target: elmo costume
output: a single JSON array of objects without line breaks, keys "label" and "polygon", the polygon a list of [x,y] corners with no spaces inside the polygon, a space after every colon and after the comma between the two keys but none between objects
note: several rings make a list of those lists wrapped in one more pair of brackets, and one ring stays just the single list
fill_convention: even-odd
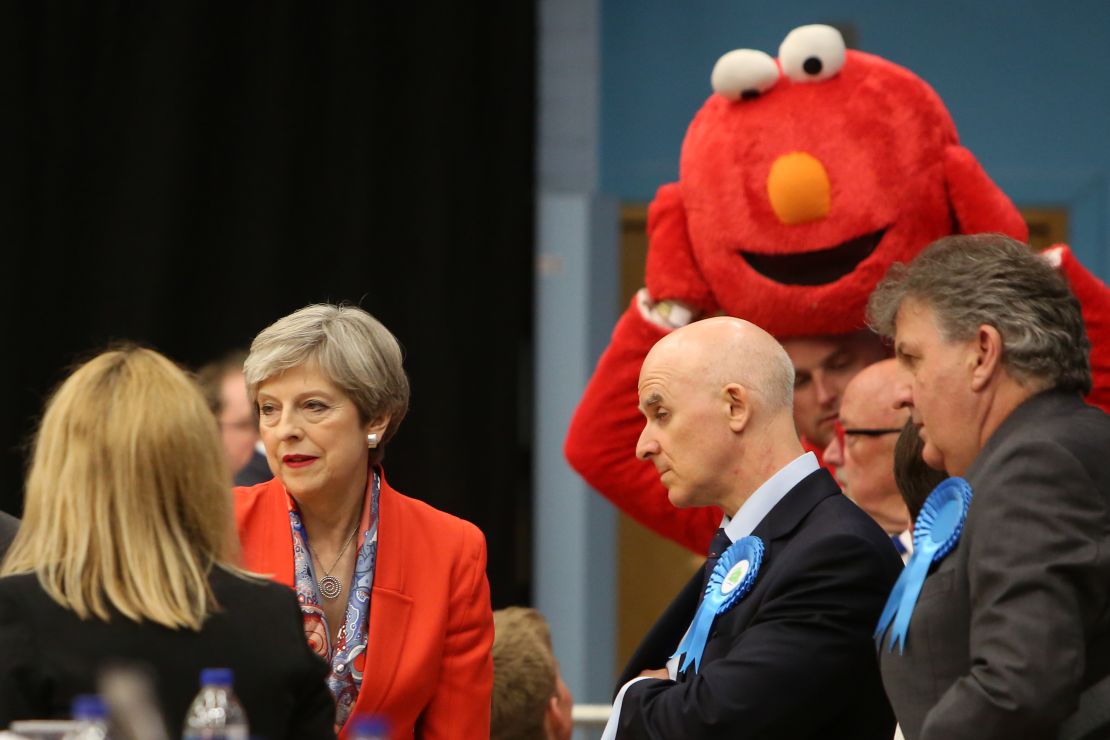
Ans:
[{"label": "elmo costume", "polygon": [[[863,328],[867,298],[892,263],[909,261],[935,238],[954,233],[1000,232],[1024,241],[1028,231],[1018,211],[959,141],[953,121],[935,91],[910,71],[873,55],[846,49],[840,33],[827,25],[795,28],[782,42],[777,60],[762,52],[742,48],[720,58],[711,75],[714,92],[694,117],[683,142],[678,183],[662,185],[649,209],[646,285],[620,320],[573,417],[564,450],[570,463],[592,486],[640,523],[696,552],[703,553],[721,518],[718,509],[674,509],[651,464],[635,459],[634,448],[643,424],[637,405],[637,378],[645,354],[664,333],[695,315],[720,312],[750,320],[780,338],[849,333]],[[1059,245],[1050,252],[1080,298],[1092,345],[1093,403],[1110,409],[1106,379],[1110,363],[1110,342],[1103,342],[1110,291],[1076,262],[1067,247]]]}]

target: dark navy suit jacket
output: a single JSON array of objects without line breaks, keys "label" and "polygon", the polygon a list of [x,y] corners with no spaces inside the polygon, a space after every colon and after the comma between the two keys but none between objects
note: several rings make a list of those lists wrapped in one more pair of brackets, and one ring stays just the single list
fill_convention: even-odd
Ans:
[{"label": "dark navy suit jacket", "polygon": [[[803,479],[768,513],[752,533],[765,542],[764,559],[752,591],[730,611],[716,619],[698,672],[681,673],[678,681],[647,680],[634,683],[625,694],[620,716],[618,738],[756,738],[890,740],[895,721],[881,684],[875,646],[871,636],[889,592],[903,565],[887,535],[860,509],[842,494],[830,474],[822,468]],[[621,686],[644,669],[660,669],[677,646],[694,615],[704,574],[697,572],[641,643],[619,681]]]},{"label": "dark navy suit jacket", "polygon": [[178,737],[189,705],[198,689],[198,676],[205,667],[226,667],[234,670],[234,689],[247,713],[252,736],[277,740],[334,740],[335,702],[325,682],[328,667],[307,645],[295,593],[282,585],[239,576],[213,566],[208,579],[219,607],[198,630],[168,628],[148,621],[137,624],[110,607],[108,622],[97,618],[82,619],[50,598],[33,573],[0,577],[0,728],[15,720],[68,718],[72,699],[79,694],[94,693],[103,670],[112,665],[139,665],[148,669],[169,737]]}]

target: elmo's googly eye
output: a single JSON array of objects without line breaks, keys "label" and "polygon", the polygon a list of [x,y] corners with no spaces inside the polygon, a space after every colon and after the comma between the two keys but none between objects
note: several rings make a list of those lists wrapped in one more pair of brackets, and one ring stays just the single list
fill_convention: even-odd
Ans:
[{"label": "elmo's googly eye", "polygon": [[846,47],[841,33],[833,27],[825,25],[805,25],[792,30],[783,41],[779,50],[779,60],[784,74],[795,82],[816,82],[828,79],[834,76],[842,69],[846,54]]},{"label": "elmo's googly eye", "polygon": [[711,74],[711,84],[715,92],[730,100],[750,99],[758,96],[773,87],[779,76],[779,70],[774,60],[765,52],[749,49],[737,49],[724,54],[716,63]]}]

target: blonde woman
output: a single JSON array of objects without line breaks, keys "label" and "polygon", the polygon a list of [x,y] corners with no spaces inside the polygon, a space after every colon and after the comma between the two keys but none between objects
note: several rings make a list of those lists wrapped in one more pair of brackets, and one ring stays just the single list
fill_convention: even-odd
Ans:
[{"label": "blonde woman", "polygon": [[236,492],[235,507],[245,566],[298,590],[307,640],[332,668],[327,681],[337,701],[336,726],[342,729],[355,713],[379,713],[391,719],[395,738],[429,740],[489,737],[493,628],[483,535],[475,526],[395,491],[387,482],[381,464],[385,445],[393,438],[408,408],[409,390],[398,342],[384,326],[360,308],[313,304],[279,320],[256,336],[244,367],[250,397],[259,410],[261,436],[275,480]]},{"label": "blonde woman", "polygon": [[214,419],[196,385],[168,359],[148,349],[128,348],[103,353],[74,371],[49,401],[37,435],[27,480],[24,520],[0,573],[0,728],[15,719],[66,717],[73,695],[95,691],[97,675],[107,665],[120,662],[145,664],[152,672],[170,736],[177,736],[203,667],[228,667],[234,670],[235,689],[245,707],[253,734],[270,738],[331,738],[334,706],[324,681],[326,666],[305,647],[295,597],[289,590],[237,570],[229,480]]}]

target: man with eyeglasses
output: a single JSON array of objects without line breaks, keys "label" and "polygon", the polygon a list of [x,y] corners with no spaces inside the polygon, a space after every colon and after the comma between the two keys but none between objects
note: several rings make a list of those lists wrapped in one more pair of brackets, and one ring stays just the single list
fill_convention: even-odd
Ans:
[{"label": "man with eyeglasses", "polygon": [[898,370],[897,360],[889,359],[871,365],[859,372],[846,386],[841,404],[839,418],[834,424],[835,434],[824,453],[825,464],[835,467],[835,475],[847,495],[879,524],[892,538],[893,544],[905,560],[912,546],[912,539],[909,533],[910,517],[905,503],[896,485],[893,467],[895,444],[909,415],[907,410],[895,408]]},{"label": "man with eyeglasses", "polygon": [[834,440],[834,428],[848,383],[864,368],[889,356],[879,337],[870,331],[865,330],[837,336],[787,338],[780,340],[795,369],[794,402],[794,417],[796,428],[806,447],[819,454]]}]

